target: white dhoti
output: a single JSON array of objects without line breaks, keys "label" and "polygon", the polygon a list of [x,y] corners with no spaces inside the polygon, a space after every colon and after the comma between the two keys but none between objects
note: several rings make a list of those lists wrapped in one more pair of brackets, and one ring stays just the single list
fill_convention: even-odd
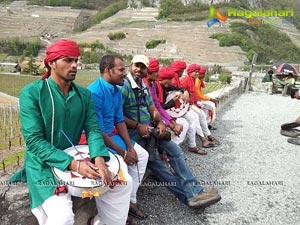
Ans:
[{"label": "white dhoti", "polygon": [[199,101],[201,102],[197,102],[197,105],[202,108],[206,115],[206,117],[207,123],[211,125],[215,120],[216,116],[216,106],[214,102],[210,101]]},{"label": "white dhoti", "polygon": [[182,117],[180,117],[176,119],[176,123],[182,125],[183,127],[183,129],[180,135],[178,136],[174,135],[172,138],[172,141],[176,143],[178,145],[182,143],[185,139],[187,135],[188,130],[190,126],[186,119]]},{"label": "white dhoti", "polygon": [[128,172],[131,177],[133,182],[131,195],[130,198],[130,202],[136,204],[137,202],[136,196],[139,186],[143,179],[146,169],[148,161],[149,155],[147,151],[143,147],[136,143],[135,142],[134,148],[137,154],[138,158],[138,165],[136,165],[128,166]]},{"label": "white dhoti", "polygon": [[[199,121],[201,129],[203,133],[204,138],[205,137],[209,137],[207,136],[211,135],[211,133],[208,127],[207,117],[204,111],[205,110],[203,110],[199,108],[196,105],[192,105],[191,107],[193,111],[197,114]],[[200,134],[199,136],[201,136]]]},{"label": "white dhoti", "polygon": [[[127,219],[129,208],[131,189],[132,191],[132,179],[128,173],[127,166],[122,157],[118,156],[123,173],[126,180],[125,184],[121,185],[117,185],[114,189],[112,189],[95,198],[98,212],[94,219],[94,225],[125,225]],[[40,225],[74,225],[74,214],[72,210],[72,204],[71,195],[68,193],[61,193],[58,195],[54,195],[49,198],[41,205],[36,208],[32,209],[32,213],[34,214],[38,221]]]}]

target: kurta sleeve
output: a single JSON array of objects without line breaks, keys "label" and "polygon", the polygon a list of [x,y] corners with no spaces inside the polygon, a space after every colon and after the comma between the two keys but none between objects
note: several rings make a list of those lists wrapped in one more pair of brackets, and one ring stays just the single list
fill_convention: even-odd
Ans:
[{"label": "kurta sleeve", "polygon": [[[45,138],[44,134],[46,133],[39,103],[39,92],[36,86],[27,86],[20,94],[20,115],[22,131],[26,145],[26,151],[29,151],[38,160],[47,165],[51,167],[55,167],[61,170],[65,170],[69,165],[73,159],[73,158],[60,149],[57,148],[53,145],[47,140]],[[49,111],[51,114],[51,104],[49,107]]]},{"label": "kurta sleeve", "polygon": [[195,84],[196,97],[200,100],[203,101],[210,101],[210,97],[205,95],[204,94],[201,87],[201,81],[200,79],[196,79]]}]

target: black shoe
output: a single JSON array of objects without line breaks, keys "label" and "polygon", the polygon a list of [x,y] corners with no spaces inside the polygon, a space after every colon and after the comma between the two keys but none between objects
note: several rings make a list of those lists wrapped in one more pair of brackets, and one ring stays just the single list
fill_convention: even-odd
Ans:
[{"label": "black shoe", "polygon": [[217,128],[211,125],[208,125],[208,128],[211,130],[217,130]]}]

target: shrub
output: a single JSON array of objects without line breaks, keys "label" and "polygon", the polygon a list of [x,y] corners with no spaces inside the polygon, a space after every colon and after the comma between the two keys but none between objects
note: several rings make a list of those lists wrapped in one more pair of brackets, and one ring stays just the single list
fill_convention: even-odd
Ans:
[{"label": "shrub", "polygon": [[232,80],[232,75],[227,73],[222,73],[218,76],[218,80],[222,82],[220,83],[226,84],[230,84]]},{"label": "shrub", "polygon": [[126,38],[126,36],[124,32],[117,32],[113,33],[111,32],[108,34],[108,38],[111,40],[120,40]]},{"label": "shrub", "polygon": [[147,42],[146,41],[145,47],[148,49],[152,49],[159,45],[161,43],[166,43],[166,41],[164,40],[151,40]]}]

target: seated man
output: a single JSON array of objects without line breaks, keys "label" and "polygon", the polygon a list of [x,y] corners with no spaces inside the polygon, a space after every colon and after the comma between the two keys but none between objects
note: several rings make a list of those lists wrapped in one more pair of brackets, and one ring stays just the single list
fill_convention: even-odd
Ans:
[{"label": "seated man", "polygon": [[283,72],[282,77],[282,78],[277,80],[276,85],[281,87],[283,88],[282,92],[282,96],[286,96],[287,93],[292,86],[294,86],[295,80],[295,79],[292,73],[284,74]]},{"label": "seated man", "polygon": [[[93,179],[100,178],[104,184],[111,184],[112,176],[105,163],[109,158],[109,153],[106,147],[99,127],[91,93],[85,88],[74,83],[80,52],[78,45],[72,41],[63,39],[54,43],[47,48],[44,62],[48,71],[43,75],[43,79],[38,80],[24,87],[20,94],[20,112],[22,131],[26,145],[24,168],[13,176],[10,181],[23,181],[28,183],[31,210],[37,219],[40,225],[74,225],[74,219],[71,196],[66,185],[61,185],[53,172],[53,167],[63,171],[68,169],[75,171],[81,175]],[[96,216],[89,219],[88,224],[104,224],[125,225],[129,208],[130,194],[132,187],[132,179],[128,174],[126,165],[120,156],[120,164],[125,176],[127,185],[119,185],[95,198],[98,212]],[[63,151],[79,141],[82,130],[86,132],[89,148],[91,163],[78,161]],[[69,141],[62,134],[63,130],[69,137]]]},{"label": "seated man", "polygon": [[143,78],[144,83],[148,86],[153,100],[155,105],[157,109],[161,115],[166,125],[167,126],[173,131],[175,135],[172,136],[172,141],[179,145],[180,144],[184,141],[189,127],[187,120],[181,117],[177,118],[172,118],[162,107],[158,99],[157,94],[157,90],[156,92],[157,87],[155,83],[159,75],[159,62],[156,58],[152,58],[149,60],[149,64],[147,77]]},{"label": "seated man", "polygon": [[[196,104],[197,105],[202,108],[206,115],[208,125],[211,130],[215,129],[212,125],[216,118],[216,109],[217,105],[219,102],[219,100],[208,96],[204,94],[203,90],[205,87],[204,79],[206,72],[206,68],[202,67],[201,66],[199,70],[198,77],[196,74],[195,85],[195,92],[191,94],[194,95],[195,100]],[[182,81],[185,87],[187,85],[192,86],[192,83],[189,82],[187,78],[183,78]],[[192,65],[197,65],[195,64],[191,64],[187,70],[190,71],[194,70],[196,68]]]},{"label": "seated man", "polygon": [[130,67],[130,71],[121,90],[123,94],[123,110],[126,124],[129,129],[130,136],[140,144],[145,147],[148,139],[152,133],[148,132],[153,129],[150,122],[154,121],[157,123],[158,137],[158,151],[166,152],[167,156],[169,157],[172,170],[163,162],[156,151],[156,159],[147,163],[152,172],[159,181],[177,184],[166,186],[183,203],[192,208],[205,208],[221,200],[221,198],[216,189],[212,188],[208,192],[204,192],[203,189],[192,174],[183,157],[183,153],[179,146],[174,143],[174,142],[162,139],[165,133],[165,125],[162,120],[161,116],[154,105],[149,89],[142,80],[147,74],[147,68],[149,64],[149,61],[147,57],[143,55],[136,55],[132,60]]},{"label": "seated man", "polygon": [[272,78],[273,73],[274,73],[272,69],[268,70],[267,74],[263,77],[262,81],[263,85],[266,90],[268,94],[272,94],[273,92],[274,87],[273,76]]},{"label": "seated man", "polygon": [[123,86],[125,77],[126,77],[125,64],[121,57],[114,55],[106,55],[101,58],[99,66],[101,75],[98,79],[88,86],[88,89],[92,92],[99,124],[104,138],[105,145],[109,147],[109,149],[112,153],[121,155],[128,166],[128,171],[133,180],[133,188],[131,194],[131,199],[129,211],[129,214],[141,220],[145,219],[146,217],[137,207],[136,193],[145,173],[148,160],[148,152],[138,144],[130,139],[124,119],[122,104],[122,94],[118,85]]}]

